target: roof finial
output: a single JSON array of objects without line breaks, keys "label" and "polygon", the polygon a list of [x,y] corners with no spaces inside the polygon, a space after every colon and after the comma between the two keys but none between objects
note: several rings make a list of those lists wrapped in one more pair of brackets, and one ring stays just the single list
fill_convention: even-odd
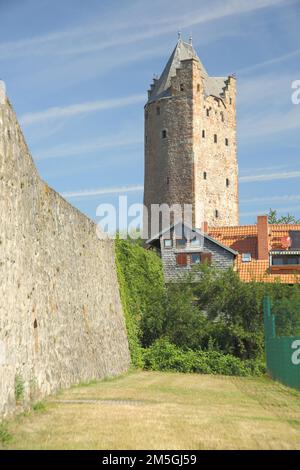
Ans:
[{"label": "roof finial", "polygon": [[178,41],[182,40],[181,39],[181,32],[182,31],[178,30]]},{"label": "roof finial", "polygon": [[192,34],[190,34],[189,40],[189,44],[192,45]]}]

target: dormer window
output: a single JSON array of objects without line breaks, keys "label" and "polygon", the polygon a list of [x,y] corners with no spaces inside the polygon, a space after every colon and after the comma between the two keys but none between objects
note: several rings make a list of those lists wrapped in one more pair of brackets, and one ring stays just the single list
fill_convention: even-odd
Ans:
[{"label": "dormer window", "polygon": [[251,253],[242,253],[242,262],[246,263],[247,262],[251,262]]},{"label": "dormer window", "polygon": [[172,239],[164,239],[164,247],[167,248],[172,248],[173,244],[173,243]]},{"label": "dormer window", "polygon": [[200,239],[196,236],[192,239],[191,239],[190,243],[192,247],[193,247],[197,246],[196,247],[200,246]]},{"label": "dormer window", "polygon": [[184,248],[186,245],[186,241],[183,237],[182,239],[177,239],[176,242],[176,247],[179,248]]}]

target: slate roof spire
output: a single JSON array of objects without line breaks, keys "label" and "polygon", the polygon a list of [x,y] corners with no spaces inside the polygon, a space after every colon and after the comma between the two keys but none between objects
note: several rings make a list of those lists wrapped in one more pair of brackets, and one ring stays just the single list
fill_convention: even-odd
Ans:
[{"label": "slate roof spire", "polygon": [[180,31],[178,31],[178,41],[159,79],[154,80],[150,90],[148,102],[156,101],[161,98],[170,96],[171,78],[176,75],[176,69],[181,68],[181,61],[192,59],[197,60],[201,69],[205,84],[205,94],[221,97],[224,89],[226,86],[226,81],[229,77],[210,77],[198,56],[192,44],[192,39],[191,35],[188,43],[182,40]]}]

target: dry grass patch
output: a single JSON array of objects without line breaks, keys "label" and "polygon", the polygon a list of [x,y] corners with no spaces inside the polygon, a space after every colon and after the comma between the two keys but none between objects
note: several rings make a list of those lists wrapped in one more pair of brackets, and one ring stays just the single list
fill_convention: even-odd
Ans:
[{"label": "dry grass patch", "polygon": [[13,437],[13,441],[6,445],[10,448],[25,449],[221,449],[300,449],[300,393],[288,389],[267,379],[247,378],[152,372],[135,372],[119,378],[77,387],[67,390],[48,400],[43,413],[32,413],[27,416],[22,416],[9,423],[9,430]]}]

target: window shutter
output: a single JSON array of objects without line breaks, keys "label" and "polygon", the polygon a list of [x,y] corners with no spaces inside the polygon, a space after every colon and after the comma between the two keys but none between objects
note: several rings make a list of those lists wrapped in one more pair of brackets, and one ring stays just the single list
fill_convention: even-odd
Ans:
[{"label": "window shutter", "polygon": [[187,264],[187,254],[185,253],[178,253],[176,257],[176,261],[177,265],[182,266],[186,266]]},{"label": "window shutter", "polygon": [[206,252],[205,253],[201,253],[201,263],[211,264],[212,258],[212,253]]}]

